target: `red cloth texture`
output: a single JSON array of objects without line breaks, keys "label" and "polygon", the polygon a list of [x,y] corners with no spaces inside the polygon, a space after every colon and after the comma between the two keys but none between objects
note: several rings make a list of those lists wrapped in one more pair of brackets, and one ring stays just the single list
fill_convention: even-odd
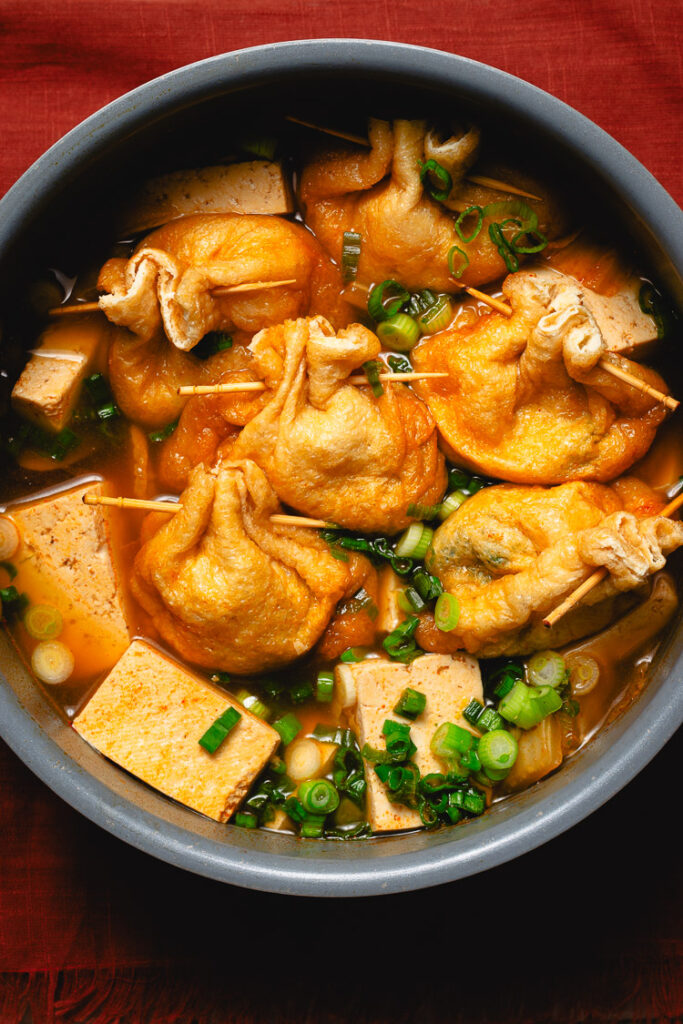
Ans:
[{"label": "red cloth texture", "polygon": [[[473,879],[426,892],[370,900],[312,901],[245,892],[184,874],[137,852],[96,828],[57,799],[0,744],[0,1024],[18,1024],[29,1005],[36,1023],[175,1024],[216,1021],[283,1022],[472,1022],[674,1021],[683,1017],[682,879],[675,808],[679,767],[672,744],[618,797],[570,833],[516,862]],[[289,39],[340,36],[395,40],[440,48],[491,64],[546,89],[593,119],[633,152],[679,202],[683,196],[682,123],[683,59],[680,0],[569,0],[561,6],[545,0],[436,0],[428,6],[411,0],[194,0],[60,0],[0,0],[0,193],[64,132],[112,99],[157,75],[201,58],[255,44]]]}]

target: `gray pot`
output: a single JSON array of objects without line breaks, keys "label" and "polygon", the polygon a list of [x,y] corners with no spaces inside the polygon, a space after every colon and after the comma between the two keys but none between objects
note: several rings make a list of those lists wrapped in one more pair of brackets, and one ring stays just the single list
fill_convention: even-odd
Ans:
[{"label": "gray pot", "polygon": [[[35,163],[0,203],[0,277],[5,295],[2,310],[11,309],[36,265],[68,265],[70,250],[81,251],[86,237],[106,234],[112,192],[146,170],[167,166],[181,142],[201,159],[229,152],[230,124],[241,119],[248,123],[260,105],[275,113],[301,109],[302,101],[320,99],[334,124],[334,108],[375,112],[389,105],[411,111],[467,109],[479,123],[503,126],[510,145],[524,144],[526,154],[549,152],[583,195],[614,216],[647,255],[659,279],[683,306],[683,214],[654,178],[610,137],[578,113],[538,89],[492,68],[449,54],[400,44],[358,40],[315,40],[263,46],[219,56],[170,73],[117,100],[73,130]],[[449,830],[348,843],[309,841],[218,825],[162,797],[99,756],[73,732],[33,682],[4,633],[0,637],[0,655],[5,675],[0,688],[0,732],[25,764],[72,806],[123,840],[175,865],[229,883],[276,892],[320,896],[369,895],[409,890],[454,880],[502,863],[544,843],[590,814],[633,778],[669,739],[683,718],[683,638],[677,626],[663,641],[647,689],[638,702],[552,777],[495,807],[482,818]]]}]

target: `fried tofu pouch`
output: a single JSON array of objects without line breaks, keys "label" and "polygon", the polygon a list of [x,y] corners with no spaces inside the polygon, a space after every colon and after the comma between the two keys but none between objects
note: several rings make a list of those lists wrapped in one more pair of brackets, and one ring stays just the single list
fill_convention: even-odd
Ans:
[{"label": "fried tofu pouch", "polygon": [[[321,313],[340,326],[351,321],[350,309],[339,296],[338,272],[313,236],[302,226],[275,216],[228,214],[199,214],[179,218],[145,236],[130,259],[110,259],[99,274],[100,308],[113,323],[127,328],[144,341],[159,335],[161,327],[174,347],[188,352],[210,331],[238,329],[252,334],[265,326],[308,313]],[[275,288],[231,294],[215,294],[215,290],[252,282],[293,281]]]},{"label": "fried tofu pouch", "polygon": [[448,379],[416,381],[415,388],[429,405],[438,425],[442,446],[452,460],[478,472],[517,483],[555,484],[570,480],[610,481],[624,472],[647,452],[667,412],[664,406],[628,383],[616,379],[598,365],[604,359],[665,393],[667,384],[653,370],[609,352],[595,316],[583,298],[581,287],[551,272],[527,272],[508,276],[502,289],[513,310],[511,318],[498,313],[482,316],[475,325],[444,331],[413,350],[413,364],[416,370],[448,372]]},{"label": "fried tofu pouch", "polygon": [[[476,188],[464,182],[464,175],[477,158],[480,138],[478,129],[458,130],[445,141],[423,121],[399,120],[392,122],[369,119],[369,150],[346,146],[323,150],[303,168],[299,193],[306,222],[335,260],[341,259],[344,231],[358,232],[362,238],[357,280],[368,284],[394,278],[410,289],[428,288],[452,291],[456,283],[449,267],[449,256],[454,245],[466,252],[469,263],[457,282],[462,285],[482,284],[502,276],[507,268],[488,232],[488,217],[477,237],[469,244],[464,243],[454,228],[457,215],[473,204],[486,204],[513,197],[491,189]],[[542,200],[524,200],[538,217],[539,229],[548,237],[554,237],[566,227],[563,215],[539,182],[525,178],[524,185]],[[453,187],[443,201],[435,201],[421,179],[421,166],[432,159],[449,173]],[[519,178],[508,168],[496,172],[513,186]],[[455,270],[459,267],[461,258],[455,258]]]},{"label": "fried tofu pouch", "polygon": [[260,333],[250,345],[263,376],[273,389],[269,403],[240,431],[230,457],[252,459],[262,467],[280,499],[298,511],[350,529],[393,534],[411,522],[406,510],[411,503],[436,503],[443,494],[446,484],[445,460],[438,450],[435,423],[426,405],[403,384],[385,386],[382,396],[375,399],[370,388],[346,383],[349,375],[381,351],[377,337],[358,323],[336,333],[322,316],[291,321]]},{"label": "fried tofu pouch", "polygon": [[182,509],[170,518],[162,514],[145,528],[148,533],[162,523],[140,550],[135,561],[131,590],[167,643],[190,663],[241,675],[282,667],[307,652],[323,633],[340,599],[356,590],[355,575],[360,559],[344,563],[333,559],[326,544],[311,530],[272,524],[269,516],[282,510],[263,472],[252,462],[221,462],[212,470],[196,466],[181,497]]},{"label": "fried tofu pouch", "polygon": [[[610,487],[576,481],[551,488],[498,485],[483,489],[465,502],[436,532],[426,560],[429,570],[438,576],[446,590],[457,597],[461,615],[455,629],[446,633],[435,628],[432,617],[424,617],[416,635],[422,648],[443,653],[463,648],[480,657],[526,654],[538,649],[555,648],[606,626],[620,606],[613,598],[636,588],[664,566],[666,556],[683,544],[683,523],[656,514],[664,507],[656,495],[642,482],[627,477]],[[610,575],[550,630],[542,625],[543,618],[599,567],[604,567]]]}]

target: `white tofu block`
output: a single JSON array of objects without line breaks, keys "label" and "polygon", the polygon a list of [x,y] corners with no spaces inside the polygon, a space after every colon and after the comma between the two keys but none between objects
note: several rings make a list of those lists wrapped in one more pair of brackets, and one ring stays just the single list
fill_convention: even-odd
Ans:
[{"label": "white tofu block", "polygon": [[632,279],[624,289],[612,296],[604,296],[587,288],[582,288],[584,303],[595,318],[608,350],[626,356],[642,357],[642,350],[658,339],[657,328],[653,318],[642,311],[638,299],[639,292],[642,282],[638,279]]},{"label": "white tofu block", "polygon": [[[422,774],[444,771],[444,764],[431,754],[430,743],[436,729],[444,722],[451,722],[475,732],[461,715],[473,697],[482,702],[483,695],[480,671],[477,660],[465,654],[445,655],[429,654],[416,659],[408,665],[373,658],[347,667],[352,670],[357,693],[357,702],[349,713],[350,723],[356,732],[361,749],[366,744],[379,749],[386,748],[382,728],[385,720],[389,719],[407,724],[407,720],[392,711],[406,687],[411,687],[425,694],[427,700],[425,710],[410,726],[411,737],[417,748],[414,759]],[[418,812],[389,801],[383,784],[374,772],[372,764],[366,762],[367,796],[367,817],[373,831],[380,832],[419,827],[421,823]]]},{"label": "white tofu block", "polygon": [[94,482],[70,491],[61,492],[33,503],[10,508],[9,512],[21,535],[21,546],[14,560],[18,570],[16,586],[27,593],[32,602],[52,605],[60,611],[65,626],[60,637],[74,652],[78,675],[91,676],[109,669],[131,642],[121,582],[112,551],[110,518],[107,510],[100,506],[85,505],[82,500],[85,493],[102,494],[102,483]]},{"label": "white tofu block", "polygon": [[[183,804],[218,821],[227,821],[242,801],[280,742],[279,734],[266,723],[248,711],[233,697],[197,676],[143,641],[135,639],[74,722],[74,729],[101,753],[150,785]],[[198,741],[228,706],[235,707],[242,716],[215,753],[208,753]]]},{"label": "white tofu block", "polygon": [[134,202],[125,212],[122,231],[134,233],[156,227],[182,216],[194,214],[228,213],[281,215],[293,212],[294,207],[290,188],[279,163],[266,161],[251,161],[227,165],[222,165],[174,172],[147,182]]},{"label": "white tofu block", "polygon": [[12,390],[12,405],[18,414],[48,431],[59,432],[67,425],[79,397],[84,379],[92,371],[100,346],[106,338],[108,327],[97,318],[57,323],[47,328]]}]

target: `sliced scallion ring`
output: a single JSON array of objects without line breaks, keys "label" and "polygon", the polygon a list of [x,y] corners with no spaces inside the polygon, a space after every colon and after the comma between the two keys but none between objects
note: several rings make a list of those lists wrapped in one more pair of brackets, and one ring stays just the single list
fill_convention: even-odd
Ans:
[{"label": "sliced scallion ring", "polygon": [[378,324],[376,333],[384,347],[401,352],[411,351],[421,336],[420,328],[416,320],[404,313],[399,313],[384,320]]},{"label": "sliced scallion ring", "polygon": [[569,655],[565,662],[569,673],[569,678],[572,696],[583,696],[591,692],[600,681],[600,668],[597,661],[589,655],[577,653]]},{"label": "sliced scallion ring", "polygon": [[499,729],[485,733],[478,742],[478,755],[483,768],[490,772],[509,772],[516,760],[518,752],[518,744],[514,737],[508,730]]},{"label": "sliced scallion ring", "polygon": [[332,701],[334,688],[334,674],[330,671],[322,671],[318,673],[316,684],[316,701],[323,703],[329,703]]},{"label": "sliced scallion ring", "polygon": [[493,223],[489,225],[489,236],[491,240],[496,247],[499,254],[503,260],[508,271],[513,273],[519,270],[519,262],[515,254],[509,247],[505,238],[502,233],[501,227],[499,223]]},{"label": "sliced scallion ring", "polygon": [[340,801],[338,792],[334,785],[326,779],[311,779],[301,783],[298,790],[298,797],[306,811],[312,814],[326,815],[335,811],[339,805]]},{"label": "sliced scallion ring", "polygon": [[402,306],[411,299],[409,292],[395,280],[387,279],[372,288],[369,295],[367,308],[369,313],[376,322],[380,322],[399,313]]},{"label": "sliced scallion ring", "polygon": [[556,688],[562,685],[567,680],[567,666],[562,656],[555,652],[550,650],[536,652],[527,663],[527,673],[529,682],[535,686],[549,686]]},{"label": "sliced scallion ring", "polygon": [[425,184],[430,195],[434,200],[441,202],[445,201],[449,196],[453,186],[452,178],[448,170],[441,165],[434,159],[430,159],[425,162],[420,162],[420,180],[423,185]]},{"label": "sliced scallion ring", "polygon": [[30,605],[26,610],[23,617],[24,626],[31,637],[38,640],[52,640],[59,636],[63,628],[63,621],[61,613],[51,605]]},{"label": "sliced scallion ring", "polygon": [[[484,213],[482,207],[474,205],[461,212],[455,222],[455,228],[460,240],[466,244],[472,242],[478,235],[483,225]],[[475,226],[471,234],[465,235],[463,231],[463,223],[472,213],[476,213],[477,217]]]},{"label": "sliced scallion ring", "polygon": [[439,507],[438,516],[441,521],[444,521],[466,501],[470,497],[462,491],[456,491],[446,496]]},{"label": "sliced scallion ring", "polygon": [[396,555],[401,558],[422,559],[426,553],[432,540],[434,531],[422,523],[418,522],[410,525],[400,538],[396,546],[395,551]]},{"label": "sliced scallion ring", "polygon": [[342,276],[345,283],[348,283],[354,280],[357,274],[359,261],[361,253],[362,237],[359,233],[350,231],[345,231],[343,235],[342,244]]},{"label": "sliced scallion ring", "polygon": [[245,689],[241,689],[236,695],[236,699],[248,710],[253,714],[260,718],[267,720],[270,715],[270,709],[255,695]]},{"label": "sliced scallion ring", "polygon": [[31,655],[31,666],[36,676],[43,682],[49,685],[58,685],[66,681],[71,675],[74,669],[75,661],[73,653],[65,644],[58,640],[48,640],[38,644]]},{"label": "sliced scallion ring", "polygon": [[423,334],[432,335],[448,328],[453,318],[453,308],[450,298],[446,295],[440,295],[434,304],[432,305],[419,316],[417,322]]},{"label": "sliced scallion ring", "polygon": [[[467,253],[457,245],[453,245],[449,251],[447,257],[449,272],[454,279],[459,279],[468,267],[470,262]],[[460,257],[460,265],[456,270],[455,263],[456,256]]]},{"label": "sliced scallion ring", "polygon": [[435,623],[438,629],[444,632],[448,632],[452,630],[457,626],[460,615],[460,609],[458,600],[456,596],[447,592],[443,592],[438,598],[435,606],[434,617]]}]

